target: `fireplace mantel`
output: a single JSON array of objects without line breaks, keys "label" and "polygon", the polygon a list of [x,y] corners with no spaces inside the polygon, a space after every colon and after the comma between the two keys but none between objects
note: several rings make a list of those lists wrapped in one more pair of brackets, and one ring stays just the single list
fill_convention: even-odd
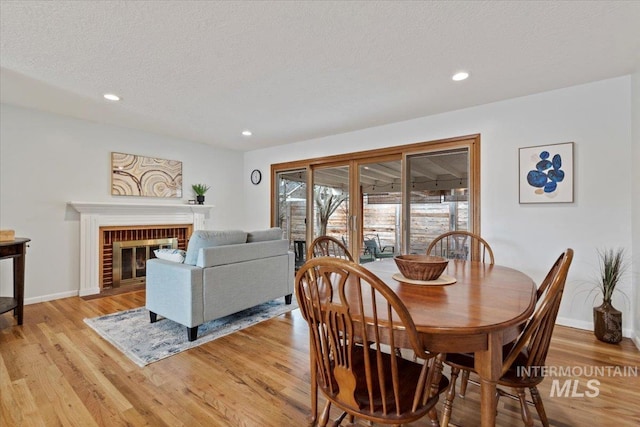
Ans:
[{"label": "fireplace mantel", "polygon": [[112,214],[126,214],[130,213],[145,214],[173,212],[183,212],[199,213],[206,214],[215,206],[208,205],[172,204],[153,204],[131,203],[95,202],[68,202],[68,204],[80,213],[93,214],[101,214],[105,215]]},{"label": "fireplace mantel", "polygon": [[100,227],[107,226],[132,226],[139,225],[143,226],[167,224],[192,224],[194,231],[205,227],[205,220],[214,206],[209,205],[131,203],[94,202],[71,202],[66,203],[80,213],[80,283],[79,296],[96,294],[100,292],[99,277],[99,239]]}]

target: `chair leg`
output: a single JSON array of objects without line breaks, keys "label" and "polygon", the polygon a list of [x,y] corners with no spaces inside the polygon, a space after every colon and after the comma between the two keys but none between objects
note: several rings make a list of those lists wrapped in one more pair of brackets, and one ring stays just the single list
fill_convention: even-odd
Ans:
[{"label": "chair leg", "polygon": [[451,374],[449,388],[447,392],[446,399],[444,405],[442,420],[442,426],[447,427],[449,423],[451,416],[452,408],[452,404],[455,397],[455,386],[460,369],[452,367],[451,370]]},{"label": "chair leg", "polygon": [[[344,426],[347,427],[357,427],[354,416],[350,414],[348,414],[347,419],[348,420],[346,425]],[[338,425],[340,425],[339,423]]]},{"label": "chair leg", "polygon": [[466,391],[469,379],[470,371],[466,369],[462,371],[460,389],[458,395],[463,398],[465,397],[466,393]]},{"label": "chair leg", "polygon": [[339,427],[342,421],[347,415],[347,414],[348,413],[344,412],[333,422],[332,427]]},{"label": "chair leg", "polygon": [[[440,353],[434,358],[432,360],[434,372],[433,379],[431,385],[431,389],[428,396],[432,397],[438,394],[438,386],[442,377],[443,361],[446,357],[446,354]],[[428,417],[430,420],[430,426],[434,427],[438,427],[441,425],[438,418],[437,407],[434,405],[428,413]],[[429,363],[426,360],[425,363]]]},{"label": "chair leg", "polygon": [[327,425],[329,418],[330,413],[331,403],[330,401],[327,401],[324,408],[323,409],[322,413],[318,422],[318,426],[323,427]]},{"label": "chair leg", "polygon": [[534,402],[537,412],[543,426],[545,427],[549,427],[549,423],[543,404],[541,397],[536,386],[529,388],[530,393],[532,397],[532,401]]},{"label": "chair leg", "polygon": [[308,426],[315,426],[317,419],[318,394],[317,377],[317,368],[313,352],[310,356],[310,380],[311,388],[310,392],[311,396],[311,413],[308,419]]},{"label": "chair leg", "polygon": [[516,390],[518,398],[520,403],[521,415],[524,423],[526,427],[533,427],[533,420],[528,409],[528,405],[526,400],[525,389],[523,388],[517,388]]}]

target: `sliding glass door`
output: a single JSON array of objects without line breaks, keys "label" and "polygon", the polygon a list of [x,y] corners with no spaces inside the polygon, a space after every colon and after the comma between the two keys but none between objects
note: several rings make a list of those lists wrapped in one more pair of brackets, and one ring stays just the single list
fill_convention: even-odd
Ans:
[{"label": "sliding glass door", "polygon": [[358,174],[359,204],[357,208],[357,223],[362,225],[359,229],[360,257],[360,262],[369,262],[384,258],[389,258],[401,252],[402,196],[402,161],[400,155],[375,160],[369,159],[358,162]]},{"label": "sliding glass door", "polygon": [[340,241],[349,247],[351,229],[350,202],[350,166],[346,165],[328,166],[313,168],[313,238],[325,235],[333,237]]},{"label": "sliding glass door", "polygon": [[276,220],[274,225],[282,228],[286,237],[290,243],[290,248],[295,254],[296,269],[305,262],[306,246],[307,224],[307,169],[288,170],[276,173],[277,203],[275,203],[275,215]]},{"label": "sliding glass door", "polygon": [[403,253],[424,253],[430,242],[438,235],[450,230],[466,230],[479,233],[480,145],[479,135],[387,148],[272,165],[271,170],[276,189],[273,194],[272,224],[284,228],[295,249],[321,235],[332,236],[345,244],[355,258],[361,262],[369,262]]},{"label": "sliding glass door", "polygon": [[405,230],[407,238],[406,253],[425,253],[428,246],[434,238],[443,233],[454,230],[472,231],[470,211],[469,172],[470,172],[469,149],[465,147],[460,149],[437,151],[407,155],[405,160],[406,164],[407,188],[407,226]]}]

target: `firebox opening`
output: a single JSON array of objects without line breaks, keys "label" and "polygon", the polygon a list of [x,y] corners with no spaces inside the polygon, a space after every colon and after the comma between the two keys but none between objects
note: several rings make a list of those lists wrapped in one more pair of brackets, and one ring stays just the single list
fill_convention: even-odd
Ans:
[{"label": "firebox opening", "polygon": [[161,239],[154,239],[113,242],[113,288],[117,288],[123,285],[144,284],[146,275],[146,261],[155,257],[154,250],[164,248],[178,248],[178,238],[165,238]]}]

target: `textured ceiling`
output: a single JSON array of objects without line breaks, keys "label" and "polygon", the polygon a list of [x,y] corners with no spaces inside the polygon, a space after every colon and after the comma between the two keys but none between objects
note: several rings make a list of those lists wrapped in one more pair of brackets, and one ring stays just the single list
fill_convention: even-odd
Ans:
[{"label": "textured ceiling", "polygon": [[[1,101],[244,151],[345,132],[633,73],[640,68],[640,1],[539,2],[477,1],[418,2],[244,1],[238,2],[170,1],[0,1]],[[454,83],[449,77],[459,69],[470,70],[470,80]],[[118,93],[123,101],[109,104],[100,97],[106,92]],[[255,133],[249,139],[239,134],[246,127]]]}]

